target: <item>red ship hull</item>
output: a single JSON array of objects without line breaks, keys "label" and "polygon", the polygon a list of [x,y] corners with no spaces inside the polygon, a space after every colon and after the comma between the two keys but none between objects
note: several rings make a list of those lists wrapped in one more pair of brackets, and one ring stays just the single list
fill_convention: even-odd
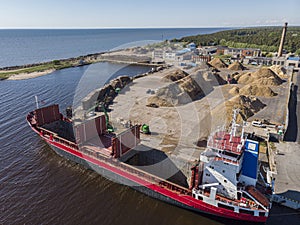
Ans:
[{"label": "red ship hull", "polygon": [[96,171],[106,178],[117,181],[120,180],[126,180],[126,183],[130,185],[134,188],[152,197],[159,199],[186,209],[201,213],[206,213],[212,215],[229,219],[259,223],[264,223],[268,218],[264,216],[258,216],[242,213],[237,213],[233,211],[213,206],[206,203],[200,200],[193,198],[191,194],[187,194],[179,193],[164,186],[146,180],[142,178],[137,174],[124,170],[117,161],[117,159],[110,159],[109,163],[91,156],[85,154],[81,151],[58,142],[41,134],[39,130],[32,125],[27,117],[28,123],[34,132],[35,132],[52,147],[53,150],[58,154],[77,163],[90,167],[92,166],[93,169],[97,168]]}]

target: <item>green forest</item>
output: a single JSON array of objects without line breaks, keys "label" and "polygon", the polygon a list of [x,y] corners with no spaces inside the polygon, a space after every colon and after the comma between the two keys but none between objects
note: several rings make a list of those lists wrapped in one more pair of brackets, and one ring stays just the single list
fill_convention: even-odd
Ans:
[{"label": "green forest", "polygon": [[[198,45],[207,46],[219,45],[237,48],[258,48],[266,52],[277,52],[282,33],[282,27],[261,27],[259,28],[248,28],[232,30],[226,30],[211,34],[199,35],[194,36],[184,37],[180,39],[175,39],[176,41],[187,42],[193,42]],[[298,56],[300,53],[300,27],[288,27],[287,33],[284,46],[284,49],[289,52],[296,53]]]}]

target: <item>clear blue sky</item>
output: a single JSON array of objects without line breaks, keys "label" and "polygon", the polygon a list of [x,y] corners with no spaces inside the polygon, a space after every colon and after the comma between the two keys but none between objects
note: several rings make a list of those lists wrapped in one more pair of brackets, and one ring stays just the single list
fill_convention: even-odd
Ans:
[{"label": "clear blue sky", "polygon": [[300,0],[208,0],[206,1],[196,0],[108,0],[1,0],[0,9],[0,28],[79,28],[126,27],[201,27],[248,26],[271,25],[282,25],[286,20],[291,25],[300,25]]}]

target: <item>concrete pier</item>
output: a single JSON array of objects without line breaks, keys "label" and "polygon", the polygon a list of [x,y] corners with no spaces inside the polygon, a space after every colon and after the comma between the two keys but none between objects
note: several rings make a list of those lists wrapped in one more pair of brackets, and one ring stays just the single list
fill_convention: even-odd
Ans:
[{"label": "concrete pier", "polygon": [[293,77],[293,84],[289,107],[289,122],[288,129],[285,136],[285,142],[275,144],[276,149],[275,156],[275,160],[276,164],[277,172],[275,183],[275,192],[279,195],[284,197],[288,199],[283,199],[283,201],[288,201],[292,200],[291,205],[297,205],[300,201],[300,181],[299,177],[300,171],[300,110],[300,94],[298,88],[300,84],[300,72]]}]

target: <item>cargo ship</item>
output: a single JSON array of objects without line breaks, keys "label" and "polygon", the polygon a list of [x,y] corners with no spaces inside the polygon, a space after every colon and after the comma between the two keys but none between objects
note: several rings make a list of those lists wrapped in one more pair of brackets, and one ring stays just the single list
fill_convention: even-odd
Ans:
[{"label": "cargo ship", "polygon": [[36,109],[27,115],[27,121],[32,130],[48,143],[57,154],[65,158],[93,169],[101,175],[109,179],[129,186],[149,196],[189,210],[203,214],[208,214],[224,219],[262,223],[267,220],[271,206],[268,196],[272,195],[271,186],[263,185],[257,180],[262,179],[260,175],[258,158],[259,152],[259,142],[248,137],[243,133],[243,126],[236,124],[237,111],[234,112],[230,130],[217,130],[208,138],[206,150],[201,153],[198,162],[192,169],[189,187],[183,186],[142,170],[119,159],[134,149],[141,143],[141,127],[137,125],[130,125],[128,129],[118,134],[108,130],[107,118],[103,115],[95,114],[83,122],[75,122],[64,116],[59,110],[58,104]]}]

